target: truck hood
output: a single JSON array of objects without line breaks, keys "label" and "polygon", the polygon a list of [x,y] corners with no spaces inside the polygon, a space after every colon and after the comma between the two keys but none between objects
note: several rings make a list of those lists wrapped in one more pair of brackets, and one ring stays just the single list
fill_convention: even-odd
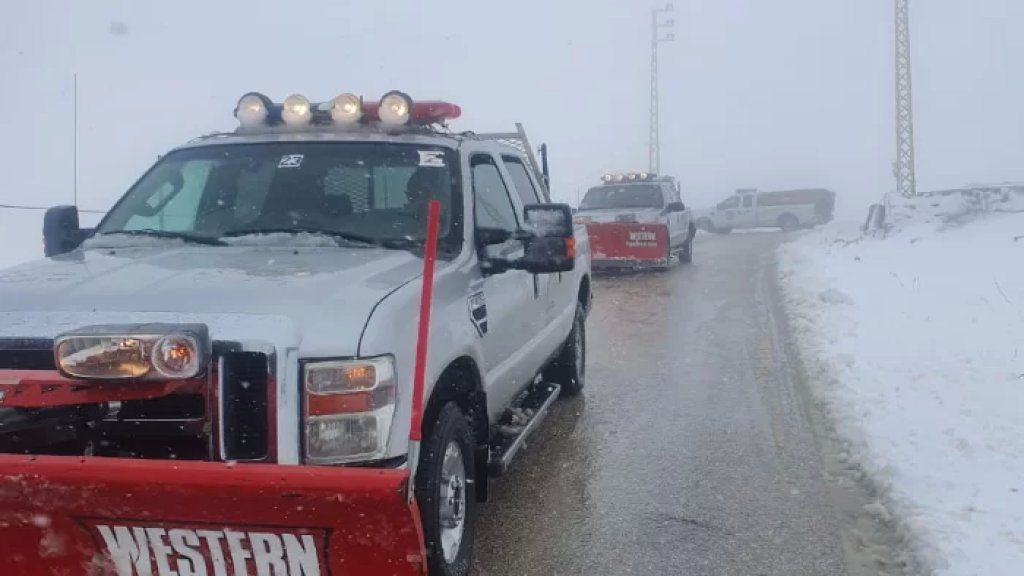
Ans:
[{"label": "truck hood", "polygon": [[576,221],[599,223],[616,222],[619,218],[642,223],[650,223],[659,221],[662,214],[662,209],[656,208],[611,208],[607,209],[600,209],[578,210],[575,215]]},{"label": "truck hood", "polygon": [[[365,248],[261,246],[197,246],[162,241],[159,246],[82,250],[0,271],[0,336],[25,337],[53,337],[44,326],[66,327],[69,322],[106,323],[113,318],[130,318],[132,322],[166,321],[166,317],[198,320],[231,317],[266,318],[265,327],[290,325],[293,343],[317,350],[329,341],[338,354],[357,354],[360,335],[374,306],[395,289],[421,275],[422,260],[405,251]],[[255,340],[280,340],[283,334],[249,334]]]}]

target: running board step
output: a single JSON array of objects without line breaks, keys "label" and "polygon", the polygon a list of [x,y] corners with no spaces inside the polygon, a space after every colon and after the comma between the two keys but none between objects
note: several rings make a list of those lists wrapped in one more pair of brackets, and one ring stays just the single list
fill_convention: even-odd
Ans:
[{"label": "running board step", "polygon": [[533,433],[544,419],[554,402],[559,396],[561,388],[559,384],[549,383],[539,383],[527,392],[513,411],[519,421],[502,425],[491,444],[488,466],[490,473],[495,476],[500,476],[506,472],[511,462],[519,451],[525,444],[526,439]]}]

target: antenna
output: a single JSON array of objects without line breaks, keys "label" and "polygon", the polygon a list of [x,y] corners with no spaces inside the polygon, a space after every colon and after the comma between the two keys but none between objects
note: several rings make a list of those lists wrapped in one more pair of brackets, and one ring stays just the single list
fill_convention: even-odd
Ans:
[{"label": "antenna", "polygon": [[73,76],[73,204],[77,207],[77,135],[77,72]]}]

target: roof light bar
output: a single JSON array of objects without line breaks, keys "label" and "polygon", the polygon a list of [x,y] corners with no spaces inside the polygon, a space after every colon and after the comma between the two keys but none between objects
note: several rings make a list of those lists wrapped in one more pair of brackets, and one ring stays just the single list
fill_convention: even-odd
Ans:
[{"label": "roof light bar", "polygon": [[344,93],[327,102],[313,103],[300,94],[292,94],[281,103],[275,103],[263,94],[252,92],[243,95],[234,112],[241,128],[253,128],[283,124],[289,127],[303,127],[311,124],[330,126],[347,127],[362,123],[366,124],[375,123],[392,128],[407,125],[419,125],[440,124],[461,116],[461,108],[457,105],[442,101],[427,101],[414,103],[408,95],[398,91],[388,92],[379,102],[364,103],[361,97],[350,93]]},{"label": "roof light bar", "polygon": [[644,172],[632,172],[624,174],[612,173],[604,174],[601,178],[602,182],[607,183],[620,182],[627,181],[631,182],[652,180],[657,179],[657,175],[652,173]]}]

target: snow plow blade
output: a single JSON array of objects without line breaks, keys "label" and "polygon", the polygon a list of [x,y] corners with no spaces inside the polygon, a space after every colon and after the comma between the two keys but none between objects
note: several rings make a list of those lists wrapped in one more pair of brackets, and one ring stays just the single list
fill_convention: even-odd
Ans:
[{"label": "snow plow blade", "polygon": [[24,576],[234,576],[238,575],[297,576],[361,574],[406,576],[427,574],[422,532],[417,506],[408,499],[408,470],[144,460],[89,457],[45,457],[0,455],[0,549],[4,574]]},{"label": "snow plow blade", "polygon": [[619,223],[592,223],[587,225],[587,230],[590,240],[593,266],[601,268],[620,268],[654,266],[667,266],[669,262],[669,236],[667,226],[660,224]]}]

